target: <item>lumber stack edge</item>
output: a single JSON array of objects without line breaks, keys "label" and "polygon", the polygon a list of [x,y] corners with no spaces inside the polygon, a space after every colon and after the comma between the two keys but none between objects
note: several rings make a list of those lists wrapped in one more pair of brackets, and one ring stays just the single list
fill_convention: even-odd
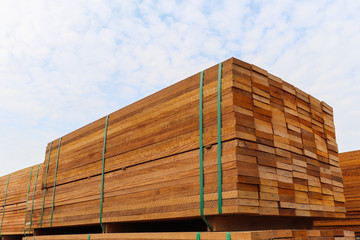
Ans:
[{"label": "lumber stack edge", "polygon": [[[343,176],[340,168],[333,116],[333,109],[327,104],[260,68],[231,57],[222,63],[221,76],[221,165],[222,183],[218,183],[218,145],[217,104],[219,64],[204,70],[203,99],[203,149],[199,149],[199,88],[200,73],[192,76],[109,115],[107,125],[104,117],[47,144],[44,162],[0,178],[0,207],[5,212],[1,234],[5,239],[17,239],[24,234],[28,240],[35,234],[37,239],[65,239],[63,235],[45,236],[53,230],[65,228],[71,232],[78,227],[90,227],[84,232],[98,232],[100,220],[107,228],[113,223],[129,223],[177,220],[200,220],[200,189],[204,190],[204,213],[216,232],[201,232],[201,239],[227,239],[229,233],[220,231],[231,231],[231,239],[355,239],[352,231],[326,229],[312,230],[313,219],[342,218],[346,217]],[[110,233],[90,235],[92,239],[196,239],[198,232],[160,233]],[[200,186],[200,150],[203,154],[204,187]],[[66,239],[89,239],[88,235],[66,235]],[[278,226],[258,224],[265,219],[279,222]],[[100,195],[104,191],[102,220],[99,213]],[[101,189],[103,156],[105,158],[104,173],[104,188]],[[246,225],[246,219],[251,219],[256,223],[254,229]],[[219,186],[221,190],[222,214],[219,208]],[[355,204],[351,211],[357,212]],[[104,135],[106,146],[104,150]],[[254,230],[246,232],[235,231]]]},{"label": "lumber stack edge", "polygon": [[342,219],[323,220],[319,220],[314,222],[314,226],[318,229],[345,229],[353,231],[358,235],[360,235],[360,170],[360,150],[339,153],[340,164],[343,174],[344,187],[345,199],[346,199],[345,204],[347,212],[346,213],[346,218]]}]

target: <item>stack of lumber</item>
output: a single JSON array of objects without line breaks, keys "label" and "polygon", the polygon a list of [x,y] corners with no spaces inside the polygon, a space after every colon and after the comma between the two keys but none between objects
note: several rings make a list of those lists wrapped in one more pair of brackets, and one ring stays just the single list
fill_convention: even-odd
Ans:
[{"label": "stack of lumber", "polygon": [[355,240],[354,232],[341,230],[268,230],[266,231],[240,232],[204,232],[198,233],[194,232],[164,233],[125,233],[101,234],[81,235],[54,235],[48,236],[24,237],[23,240],[73,240],[117,240],[197,240],[195,239],[207,240],[273,240],[277,239],[282,240],[288,240],[297,239],[306,240],[310,239],[323,240]]},{"label": "stack of lumber", "polygon": [[[44,205],[42,200],[43,192],[39,191],[35,198],[33,223],[36,228],[83,225],[114,222],[196,217],[200,216],[201,169],[200,156],[203,151],[204,188],[204,214],[212,216],[219,214],[247,214],[281,216],[326,217],[345,217],[342,175],[339,164],[332,107],[262,69],[231,57],[221,64],[221,160],[218,164],[218,83],[219,65],[214,66],[204,71],[203,93],[202,98],[203,108],[200,107],[200,73],[190,77],[109,115],[108,122],[105,117],[98,120],[48,144],[43,169],[42,178],[45,194]],[[102,160],[105,132],[106,136],[102,220],[100,212]],[[199,112],[203,110],[203,149],[199,148],[200,139]],[[222,181],[219,185],[219,171]]]},{"label": "stack of lumber", "polygon": [[41,180],[39,176],[42,170],[42,164],[38,165],[21,170],[2,177],[0,177],[0,209],[1,235],[10,235],[27,234],[32,233],[32,229],[30,229],[32,222],[33,216],[31,216],[33,204],[34,191],[37,191],[37,188],[41,188]]},{"label": "stack of lumber", "polygon": [[322,229],[337,228],[348,229],[360,234],[360,151],[358,150],[339,154],[340,161],[340,165],[343,173],[344,189],[345,197],[346,201],[345,204],[347,212],[345,219],[318,221],[314,222],[314,225],[318,228]]},{"label": "stack of lumber", "polygon": [[[255,67],[251,73],[251,92],[248,86],[242,85],[235,90],[240,94],[235,94],[235,107],[239,107],[241,114],[237,116],[237,125],[240,129],[240,136],[244,141],[241,150],[243,154],[255,157],[252,167],[240,158],[241,169],[239,182],[247,185],[238,185],[241,190],[249,190],[249,183],[254,184],[251,189],[260,191],[256,199],[260,201],[260,214],[324,217],[343,217],[345,212],[343,190],[342,177],[338,162],[338,151],[336,143],[332,107],[322,102],[274,76]],[[245,96],[253,101],[245,104]],[[253,152],[243,149],[246,147],[253,150]],[[244,137],[244,132],[250,135]],[[243,97],[239,102],[238,96]],[[250,119],[247,123],[245,119]]]}]

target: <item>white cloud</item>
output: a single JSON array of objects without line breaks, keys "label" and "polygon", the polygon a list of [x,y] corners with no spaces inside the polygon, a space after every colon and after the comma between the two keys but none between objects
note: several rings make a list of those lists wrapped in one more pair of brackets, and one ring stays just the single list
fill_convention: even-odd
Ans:
[{"label": "white cloud", "polygon": [[[360,149],[356,136],[360,135],[356,120],[359,119],[360,85],[358,79],[360,72],[358,65],[360,31],[359,18],[360,3],[356,1],[230,1],[127,1],[43,1],[14,1],[0,0],[0,124],[0,164],[7,163],[6,167],[0,168],[0,175],[43,161],[43,152],[48,142],[147,95],[230,57],[234,56],[264,68],[318,98],[327,102],[335,108],[335,116],[339,146],[342,151]],[[14,159],[14,164],[7,162],[9,158]]]}]

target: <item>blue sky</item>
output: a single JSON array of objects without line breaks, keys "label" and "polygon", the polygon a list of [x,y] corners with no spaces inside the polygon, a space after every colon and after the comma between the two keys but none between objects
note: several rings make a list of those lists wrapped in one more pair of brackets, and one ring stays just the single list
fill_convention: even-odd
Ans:
[{"label": "blue sky", "polygon": [[44,161],[44,154],[47,143],[133,102],[228,58],[235,57],[259,66],[334,107],[337,136],[340,151],[360,150],[360,128],[358,123],[360,118],[360,69],[359,65],[360,47],[360,1],[353,0],[323,1],[287,1],[283,0],[265,1],[174,1],[170,0],[156,1],[107,1],[103,0],[51,1],[0,0],[0,176]]}]

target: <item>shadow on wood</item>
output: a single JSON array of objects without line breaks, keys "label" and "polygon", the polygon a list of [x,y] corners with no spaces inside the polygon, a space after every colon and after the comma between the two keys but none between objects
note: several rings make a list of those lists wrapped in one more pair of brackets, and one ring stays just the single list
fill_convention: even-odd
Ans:
[{"label": "shadow on wood", "polygon": [[248,231],[257,230],[294,229],[313,229],[313,223],[312,219],[308,218],[301,217],[267,216],[250,216],[228,215],[224,215],[220,216],[209,217],[208,219],[215,232],[216,231]]},{"label": "shadow on wood", "polygon": [[138,232],[194,232],[205,231],[208,229],[202,219],[185,219],[183,220],[175,220],[157,221],[127,222],[115,223],[111,223],[105,224],[106,232],[109,233],[115,233]]},{"label": "shadow on wood", "polygon": [[55,235],[74,234],[87,234],[100,233],[102,232],[101,229],[100,225],[88,225],[90,226],[72,227],[59,227],[49,228],[35,229],[35,234],[36,236],[45,235]]}]

